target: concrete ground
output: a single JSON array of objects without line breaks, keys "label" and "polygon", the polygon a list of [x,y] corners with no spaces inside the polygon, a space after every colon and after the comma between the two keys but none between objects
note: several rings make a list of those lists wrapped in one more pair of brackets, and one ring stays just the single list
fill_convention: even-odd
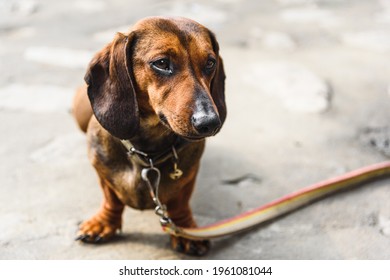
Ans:
[{"label": "concrete ground", "polygon": [[[47,0],[2,0],[0,4],[0,219],[0,259],[193,259],[170,250],[167,237],[160,229],[157,217],[150,211],[125,210],[123,233],[112,242],[98,246],[81,244],[74,241],[77,225],[83,220],[94,214],[100,205],[101,195],[95,173],[87,159],[84,135],[78,130],[69,112],[74,89],[83,82],[86,66],[93,53],[110,41],[116,31],[124,31],[140,18],[153,15],[181,15],[197,20],[216,32],[226,67],[228,118],[222,132],[208,141],[192,205],[197,221],[202,225],[249,210],[302,187],[365,165],[386,160],[390,153],[390,96],[390,2],[385,0],[359,1],[333,0],[283,0],[267,1],[221,0],[216,1],[88,0],[51,1]],[[244,234],[215,240],[206,259],[390,259],[390,181],[385,179],[321,201]]]}]

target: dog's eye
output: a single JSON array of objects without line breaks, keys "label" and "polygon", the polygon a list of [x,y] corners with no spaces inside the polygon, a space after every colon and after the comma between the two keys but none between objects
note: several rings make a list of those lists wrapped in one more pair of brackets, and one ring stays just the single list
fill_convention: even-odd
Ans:
[{"label": "dog's eye", "polygon": [[152,67],[156,70],[157,70],[166,74],[172,74],[171,64],[169,59],[159,59],[151,63]]},{"label": "dog's eye", "polygon": [[211,70],[215,67],[216,63],[215,59],[208,59],[207,63],[206,64],[206,68],[207,70]]},{"label": "dog's eye", "polygon": [[154,66],[162,70],[169,70],[169,60],[167,59],[160,59],[154,62],[153,63]]}]

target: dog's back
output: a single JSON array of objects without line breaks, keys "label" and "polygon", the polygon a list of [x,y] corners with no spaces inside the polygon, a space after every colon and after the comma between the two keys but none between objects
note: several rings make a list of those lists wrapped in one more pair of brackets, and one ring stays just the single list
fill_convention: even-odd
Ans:
[{"label": "dog's back", "polygon": [[73,100],[72,112],[80,129],[84,132],[88,131],[87,130],[88,124],[93,114],[93,113],[89,99],[87,93],[87,86],[85,85],[77,89],[76,93]]}]

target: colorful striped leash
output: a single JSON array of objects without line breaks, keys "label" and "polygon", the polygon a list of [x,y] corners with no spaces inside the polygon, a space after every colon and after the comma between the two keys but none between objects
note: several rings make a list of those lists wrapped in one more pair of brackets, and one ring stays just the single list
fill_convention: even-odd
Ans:
[{"label": "colorful striped leash", "polygon": [[283,215],[291,212],[298,208],[336,192],[344,190],[350,187],[370,181],[390,174],[390,161],[387,161],[362,168],[328,180],[323,181],[294,192],[262,206],[239,215],[210,225],[196,228],[183,228],[176,226],[168,216],[165,206],[161,204],[156,196],[155,189],[159,189],[157,184],[153,189],[153,185],[148,178],[148,172],[155,169],[153,166],[152,169],[144,171],[142,177],[148,183],[151,194],[156,204],[156,214],[160,216],[160,220],[163,230],[168,233],[173,235],[195,240],[200,240],[209,239],[226,236],[244,231]]}]

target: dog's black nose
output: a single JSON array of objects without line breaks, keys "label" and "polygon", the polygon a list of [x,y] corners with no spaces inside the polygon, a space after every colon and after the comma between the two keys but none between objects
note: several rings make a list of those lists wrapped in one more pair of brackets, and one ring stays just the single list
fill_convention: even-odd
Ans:
[{"label": "dog's black nose", "polygon": [[196,113],[192,116],[192,124],[195,129],[200,135],[205,136],[205,137],[214,135],[220,127],[221,126],[221,122],[218,115],[214,112],[212,112],[206,113],[201,111]]}]

